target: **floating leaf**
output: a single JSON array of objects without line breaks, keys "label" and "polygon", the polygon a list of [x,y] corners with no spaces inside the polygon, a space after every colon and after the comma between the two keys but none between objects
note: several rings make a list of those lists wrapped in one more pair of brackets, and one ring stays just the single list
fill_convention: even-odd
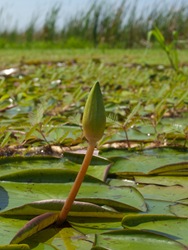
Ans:
[{"label": "floating leaf", "polygon": [[86,250],[91,249],[94,240],[94,236],[92,235],[84,235],[80,232],[71,227],[69,226],[71,225],[66,225],[65,227],[61,228],[53,227],[49,227],[33,235],[29,238],[23,241],[27,243],[32,249],[34,245],[36,247],[33,249],[42,249],[40,248],[55,249],[60,250],[65,249]]},{"label": "floating leaf", "polygon": [[[28,170],[18,171],[14,173],[0,176],[0,181],[19,182],[38,183],[65,183],[70,182],[68,183],[73,183],[77,175],[77,172],[75,171],[60,169],[35,169],[31,170]],[[103,184],[103,182],[96,178],[91,176],[87,175],[85,179],[85,182],[89,182]]]},{"label": "floating leaf", "polygon": [[[12,216],[10,217],[18,216],[23,218],[33,216],[40,215],[44,213],[51,212],[59,212],[63,206],[65,201],[65,200],[57,200],[51,199],[53,200],[46,200],[38,201],[22,205],[23,206],[13,208],[7,211],[1,212],[0,215],[3,216]],[[115,219],[119,220],[123,217],[123,213],[119,213],[109,208],[102,207],[91,203],[75,201],[72,206],[69,214],[69,218],[74,217],[82,217],[82,221],[84,217],[90,221],[93,217],[95,221],[98,218],[100,218],[108,221],[110,219]]]},{"label": "floating leaf", "polygon": [[134,227],[139,225],[143,223],[151,222],[151,220],[154,224],[157,221],[171,220],[175,220],[178,218],[176,217],[171,215],[167,215],[147,214],[141,214],[143,215],[138,214],[136,215],[127,215],[123,218],[122,223],[123,226],[126,227]]},{"label": "floating leaf", "polygon": [[188,175],[188,162],[179,162],[178,164],[176,163],[169,165],[163,166],[155,169],[149,172],[149,174],[154,175],[154,174],[157,175],[155,174],[162,175]]},{"label": "floating leaf", "polygon": [[179,201],[179,200],[188,198],[188,189],[187,187],[175,186],[166,187],[164,186],[151,185],[147,185],[143,187],[138,187],[138,189],[146,199],[152,199],[164,201],[170,201],[174,202]]},{"label": "floating leaf", "polygon": [[29,114],[29,121],[33,127],[34,126],[37,124],[40,124],[42,121],[43,117],[46,107],[44,106],[46,106],[43,102],[43,105],[41,102],[41,104],[37,106],[35,111],[30,113]]},{"label": "floating leaf", "polygon": [[[114,162],[110,169],[110,174],[114,174],[119,176],[142,175],[151,174],[149,175],[159,174],[164,172],[168,175],[167,171],[172,172],[170,171],[175,171],[178,175],[185,174],[186,175],[188,157],[186,152],[176,150],[168,149],[152,149],[148,150],[145,150],[137,152],[132,152],[126,153],[125,157],[115,157],[110,159]],[[176,171],[174,170],[183,170],[181,171]],[[104,155],[107,157],[107,154]]]},{"label": "floating leaf", "polygon": [[[118,210],[124,210],[143,211],[147,210],[145,202],[142,196],[135,188],[131,187],[117,188],[119,187],[112,187],[102,183],[83,183],[76,200],[89,202],[102,205],[106,205],[114,208]],[[1,186],[8,193],[8,197],[9,201],[8,206],[5,210],[18,206],[38,200],[45,200],[50,198],[55,199],[66,199],[72,185],[72,183],[66,183],[62,184],[60,183],[56,183],[50,184],[50,189],[48,183],[26,183],[6,182],[2,182]],[[0,200],[0,204],[7,204],[6,196],[4,200]]]},{"label": "floating leaf", "polygon": [[160,249],[171,250],[175,250],[186,249],[184,248],[186,247],[179,243],[160,235],[156,235],[151,232],[146,232],[134,230],[116,230],[118,231],[113,231],[101,234],[96,235],[95,244],[95,245],[92,249],[92,250],[96,249],[117,250],[131,249],[138,250],[142,249],[147,250],[156,250],[162,248]]},{"label": "floating leaf", "polygon": [[170,206],[175,204],[174,203],[173,201],[163,200],[159,200],[155,199],[155,196],[153,199],[149,198],[150,199],[145,199],[145,200],[147,204],[148,210],[147,214],[154,214],[169,215],[173,215],[173,214],[170,210]]},{"label": "floating leaf", "polygon": [[[82,163],[84,158],[85,154],[77,153],[68,152],[64,152],[63,155],[64,157],[73,162],[80,164]],[[90,165],[90,166],[95,165],[104,165],[109,164],[112,162],[110,161],[106,158],[94,155],[93,155]]]},{"label": "floating leaf", "polygon": [[11,217],[5,218],[7,217],[2,217],[0,216],[1,225],[0,236],[0,245],[5,245],[9,244],[12,239],[18,230],[24,226],[27,222],[27,220],[22,220],[19,218]]},{"label": "floating leaf", "polygon": [[[49,249],[54,249],[55,246],[59,250],[69,247],[65,244],[76,246],[76,249],[81,250],[86,250],[90,249],[94,241],[94,237],[93,233],[105,232],[112,229],[112,228],[116,228],[121,227],[121,221],[116,222],[109,220],[105,222],[103,221],[99,222],[89,222],[90,220],[87,216],[84,220],[82,217],[80,221],[71,220],[71,224],[74,228],[70,227],[70,225],[66,223],[64,228],[60,228],[53,226],[47,228],[35,234],[28,239],[23,242],[29,245],[33,249],[44,248],[44,246],[48,246]],[[17,216],[20,218],[10,217],[0,217],[1,224],[1,228],[0,233],[1,244],[8,244],[18,231],[18,230],[24,226],[28,222],[22,218],[24,217]],[[94,221],[95,218],[91,219]]]},{"label": "floating leaf", "polygon": [[29,250],[30,249],[29,245],[25,244],[11,244],[7,245],[0,245],[0,250],[10,250],[8,249],[12,250],[10,249],[15,250]]},{"label": "floating leaf", "polygon": [[175,215],[180,217],[184,217],[188,218],[188,205],[182,204],[172,204],[169,208],[170,212]]},{"label": "floating leaf", "polygon": [[56,213],[47,213],[40,215],[34,218],[30,221],[22,228],[21,228],[11,241],[11,244],[14,244],[22,242],[24,239],[28,238],[32,235],[45,228],[57,221],[58,215],[60,214]]},{"label": "floating leaf", "polygon": [[154,232],[155,234],[162,235],[168,237],[168,238],[179,242],[183,244],[188,245],[187,233],[188,219],[186,218],[179,218],[174,216],[158,215],[145,214],[135,215],[134,216],[130,215],[124,217],[122,221],[122,225],[126,228],[132,228],[146,231],[150,232]]},{"label": "floating leaf", "polygon": [[188,187],[188,177],[186,176],[178,176],[178,178],[175,176],[135,176],[135,180],[137,183],[144,184],[151,184],[167,186],[173,186],[180,185],[178,186]]},{"label": "floating leaf", "polygon": [[[1,175],[2,177],[6,175],[8,176],[10,174],[16,173],[22,170],[28,170],[28,175],[32,174],[33,170],[33,176],[36,175],[35,179],[40,179],[42,183],[43,170],[48,176],[48,170],[51,175],[54,169],[54,175],[53,173],[54,178],[60,179],[58,172],[62,172],[60,175],[62,176],[64,170],[65,176],[67,171],[78,171],[80,168],[80,163],[85,155],[83,154],[65,153],[64,158],[59,158],[48,156],[42,156],[22,157],[18,156],[12,157],[8,157],[10,158],[4,157],[0,158]],[[88,170],[88,174],[93,176],[101,180],[105,179],[107,174],[110,162],[100,157],[94,156],[89,169]],[[32,182],[32,177],[27,181]],[[37,177],[37,172],[41,175]],[[45,179],[45,173],[44,176]]]}]

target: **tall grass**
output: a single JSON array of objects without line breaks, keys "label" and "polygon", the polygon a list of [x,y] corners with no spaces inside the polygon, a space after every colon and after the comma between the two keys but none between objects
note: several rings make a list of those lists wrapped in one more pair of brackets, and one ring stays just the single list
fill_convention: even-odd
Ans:
[{"label": "tall grass", "polygon": [[[57,23],[60,19],[60,14],[61,6],[56,4],[47,14],[43,26],[39,31],[36,27],[36,18],[33,18],[27,28],[23,32],[18,31],[16,27],[10,31],[4,31],[1,26],[0,35],[0,48],[13,47],[44,47],[75,48],[93,47],[106,48],[129,48],[142,47],[147,45],[147,32],[156,26],[163,34],[166,41],[170,43],[173,38],[172,34],[175,29],[178,33],[179,41],[178,45],[184,47],[188,39],[188,6],[182,3],[178,3],[170,8],[166,8],[165,4],[150,6],[145,6],[145,8],[140,10],[136,0],[133,1],[123,0],[118,4],[112,5],[106,0],[93,2],[87,10],[82,10],[75,15],[69,17],[68,21],[62,20],[62,26],[57,30]],[[0,13],[0,21],[2,14],[2,10]]]}]

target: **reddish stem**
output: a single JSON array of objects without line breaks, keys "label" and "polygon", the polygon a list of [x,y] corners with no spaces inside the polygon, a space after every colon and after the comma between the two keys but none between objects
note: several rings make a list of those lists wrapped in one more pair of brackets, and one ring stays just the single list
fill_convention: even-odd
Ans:
[{"label": "reddish stem", "polygon": [[77,194],[83,181],[89,165],[91,161],[95,147],[95,144],[89,144],[87,150],[86,154],[83,161],[80,171],[79,171],[74,183],[69,194],[61,211],[59,216],[58,223],[58,224],[62,224],[65,221],[70,210]]}]

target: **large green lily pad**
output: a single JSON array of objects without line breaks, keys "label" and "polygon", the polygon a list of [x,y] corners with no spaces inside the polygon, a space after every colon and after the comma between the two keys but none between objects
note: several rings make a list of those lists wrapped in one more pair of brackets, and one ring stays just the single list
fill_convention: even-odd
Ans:
[{"label": "large green lily pad", "polygon": [[121,230],[119,231],[104,233],[96,236],[95,245],[96,246],[91,249],[94,250],[103,250],[114,250],[119,249],[117,250],[131,249],[138,250],[142,249],[149,250],[156,250],[160,248],[163,249],[172,249],[176,250],[181,249],[185,249],[185,246],[184,246],[179,243],[172,240],[159,235],[154,234],[150,232],[139,231],[135,230]]}]

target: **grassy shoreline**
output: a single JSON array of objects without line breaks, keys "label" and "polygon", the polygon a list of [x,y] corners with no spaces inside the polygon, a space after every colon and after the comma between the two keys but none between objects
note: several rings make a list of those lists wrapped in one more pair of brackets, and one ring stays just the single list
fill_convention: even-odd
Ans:
[{"label": "grassy shoreline", "polygon": [[[50,61],[59,61],[75,59],[81,62],[86,60],[90,61],[91,60],[95,60],[99,59],[102,62],[107,62],[111,63],[112,62],[122,63],[129,64],[127,63],[150,64],[156,64],[169,65],[169,62],[164,52],[160,49],[133,49],[129,50],[115,49],[112,50],[108,49],[103,50],[99,49],[8,49],[4,50],[0,49],[0,68],[11,67],[23,61],[25,62]],[[180,64],[187,64],[188,62],[187,57],[188,59],[188,50],[179,50],[178,52]]]}]

